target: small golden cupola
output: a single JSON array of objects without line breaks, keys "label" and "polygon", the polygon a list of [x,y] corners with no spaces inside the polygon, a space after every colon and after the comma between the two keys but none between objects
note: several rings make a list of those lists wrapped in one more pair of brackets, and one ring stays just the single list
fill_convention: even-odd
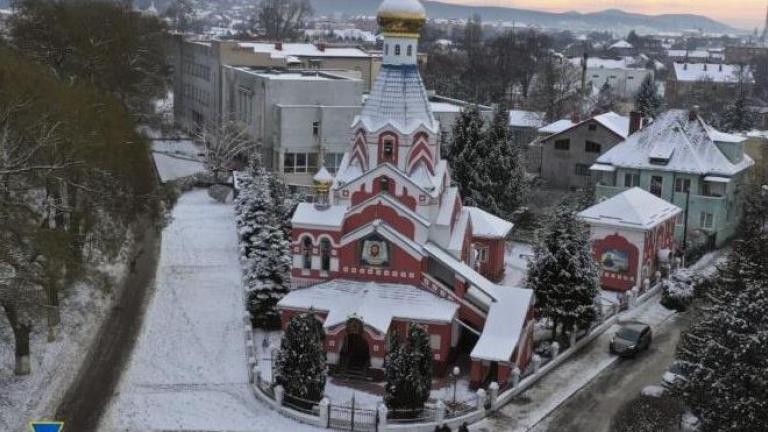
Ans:
[{"label": "small golden cupola", "polygon": [[385,35],[418,36],[426,22],[427,17],[426,12],[419,0],[384,0],[378,11],[377,18],[379,24]]},{"label": "small golden cupola", "polygon": [[326,209],[330,207],[330,200],[329,193],[334,180],[333,176],[329,172],[323,165],[313,178],[313,185],[315,196],[315,207],[318,209]]}]

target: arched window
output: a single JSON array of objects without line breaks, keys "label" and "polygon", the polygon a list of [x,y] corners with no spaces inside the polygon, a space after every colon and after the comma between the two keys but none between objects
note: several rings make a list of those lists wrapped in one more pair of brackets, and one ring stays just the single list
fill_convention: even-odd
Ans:
[{"label": "arched window", "polygon": [[394,140],[390,138],[388,138],[384,140],[383,145],[383,160],[385,161],[389,161],[393,160],[394,156]]},{"label": "arched window", "polygon": [[388,178],[386,177],[381,177],[380,180],[380,186],[381,192],[384,192],[389,193],[390,189],[390,182]]},{"label": "arched window", "polygon": [[407,56],[409,56],[409,57],[413,55],[413,52],[412,45],[408,45],[407,50]]},{"label": "arched window", "polygon": [[393,53],[397,56],[400,56],[401,52],[401,48],[399,44],[398,44],[396,45],[395,46],[395,53]]},{"label": "arched window", "polygon": [[303,267],[305,269],[311,269],[312,253],[312,241],[310,237],[304,237],[302,243]]},{"label": "arched window", "polygon": [[330,271],[331,253],[331,242],[327,238],[323,238],[320,242],[321,262],[321,270],[326,271]]}]

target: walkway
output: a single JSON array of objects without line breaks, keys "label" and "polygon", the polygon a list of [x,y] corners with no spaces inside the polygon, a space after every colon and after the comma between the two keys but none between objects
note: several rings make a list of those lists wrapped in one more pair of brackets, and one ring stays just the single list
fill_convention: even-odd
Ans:
[{"label": "walkway", "polygon": [[231,206],[214,202],[204,190],[195,190],[181,196],[173,212],[173,221],[164,231],[154,297],[147,310],[143,327],[127,371],[99,430],[117,431],[182,430],[269,432],[279,430],[304,430],[308,428],[285,418],[261,404],[252,394],[248,384],[244,340],[243,306],[236,234]]}]

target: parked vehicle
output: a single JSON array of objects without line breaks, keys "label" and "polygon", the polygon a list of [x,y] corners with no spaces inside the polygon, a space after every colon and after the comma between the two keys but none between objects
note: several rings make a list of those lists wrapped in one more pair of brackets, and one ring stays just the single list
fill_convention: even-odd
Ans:
[{"label": "parked vehicle", "polygon": [[633,356],[649,347],[652,341],[652,332],[650,326],[641,322],[628,322],[623,324],[610,341],[610,353],[622,356]]},{"label": "parked vehicle", "polygon": [[663,374],[662,379],[662,385],[666,387],[670,387],[679,381],[686,379],[684,373],[680,364],[676,362],[671,365],[668,371]]}]

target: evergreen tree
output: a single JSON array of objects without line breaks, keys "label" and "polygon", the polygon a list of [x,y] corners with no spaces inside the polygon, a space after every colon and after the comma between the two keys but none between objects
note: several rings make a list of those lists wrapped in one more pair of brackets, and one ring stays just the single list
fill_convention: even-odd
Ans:
[{"label": "evergreen tree", "polygon": [[389,339],[389,348],[385,370],[386,381],[384,401],[388,408],[393,411],[392,416],[401,418],[416,416],[423,409],[424,403],[428,400],[431,388],[432,368],[432,353],[429,344],[429,336],[421,326],[413,325],[409,332],[406,344],[401,344],[396,332],[391,333]]},{"label": "evergreen tree", "polygon": [[650,118],[655,118],[658,113],[660,112],[663,102],[662,98],[658,95],[655,83],[653,77],[649,74],[643,81],[639,90],[635,97],[635,109],[645,117]]},{"label": "evergreen tree", "polygon": [[751,114],[748,110],[746,105],[747,101],[744,92],[739,92],[737,99],[731,104],[727,106],[719,125],[722,130],[729,132],[743,132],[748,131],[753,128],[754,123]]},{"label": "evergreen tree", "polygon": [[551,319],[554,325],[553,338],[557,333],[557,326],[562,323],[564,332],[575,325],[580,328],[587,328],[598,316],[595,300],[599,293],[599,269],[593,258],[586,227],[578,220],[574,211],[563,204],[556,208],[555,213],[534,251],[534,257],[528,266],[527,286],[535,291],[537,306],[544,317]]},{"label": "evergreen tree", "polygon": [[454,124],[452,128],[450,147],[443,146],[442,151],[442,155],[448,162],[455,174],[456,168],[455,163],[466,148],[472,148],[476,146],[481,138],[484,122],[476,105],[470,105],[463,110]]},{"label": "evergreen tree", "polygon": [[699,319],[682,338],[677,350],[677,358],[683,369],[685,379],[676,381],[673,390],[700,420],[702,432],[717,431],[761,431],[768,422],[768,328],[768,265],[768,235],[764,229],[768,211],[768,205],[763,194],[756,192],[749,200],[739,238],[735,242],[727,263],[719,269],[706,294],[710,304]]},{"label": "evergreen tree", "polygon": [[606,81],[600,89],[598,95],[596,108],[601,112],[608,112],[614,110],[616,102],[616,98],[612,88],[610,84]]},{"label": "evergreen tree", "polygon": [[276,359],[275,384],[283,385],[286,395],[312,401],[319,401],[323,397],[326,380],[326,355],[324,345],[325,335],[322,324],[311,312],[292,317],[283,335],[281,346]]},{"label": "evergreen tree", "polygon": [[291,258],[289,254],[289,243],[286,239],[283,231],[273,222],[262,227],[254,239],[256,245],[248,260],[250,269],[246,272],[245,279],[249,291],[248,302],[248,307],[252,317],[253,324],[258,327],[269,328],[277,328],[280,324],[280,316],[276,306],[279,301],[288,293],[291,279]]},{"label": "evergreen tree", "polygon": [[235,210],[235,219],[240,239],[240,250],[242,259],[246,259],[252,254],[258,231],[270,221],[271,216],[270,212],[274,208],[273,201],[269,193],[268,180],[269,174],[260,168],[251,172],[250,178],[244,179],[242,188],[234,204]]}]

